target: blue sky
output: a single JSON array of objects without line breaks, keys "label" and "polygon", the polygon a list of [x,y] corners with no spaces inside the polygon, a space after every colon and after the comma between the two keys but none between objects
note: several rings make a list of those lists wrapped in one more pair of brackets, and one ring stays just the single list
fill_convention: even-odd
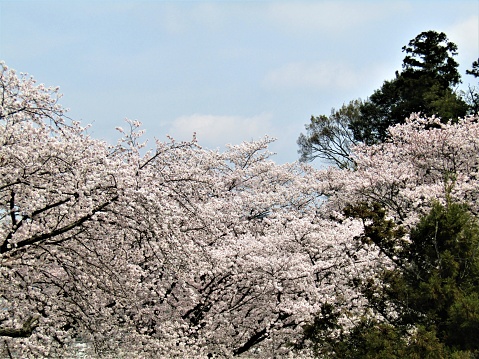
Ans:
[{"label": "blue sky", "polygon": [[296,139],[312,115],[329,114],[332,108],[354,99],[367,97],[400,68],[404,55],[400,49],[423,30],[444,31],[459,48],[458,60],[465,87],[474,80],[464,72],[479,55],[479,1],[394,1],[152,1],[85,1],[0,0],[0,57],[10,68],[33,75],[39,82],[60,87],[64,96],[61,103],[70,109],[70,117],[92,125],[92,136],[114,142],[118,136],[114,127],[122,126],[125,118],[136,119],[142,122],[148,138],[166,139],[167,133],[179,140],[189,140],[195,131],[201,146],[222,149],[225,144],[260,138],[266,134],[278,139],[270,148],[278,154],[273,158],[279,163],[295,161],[298,157]]}]

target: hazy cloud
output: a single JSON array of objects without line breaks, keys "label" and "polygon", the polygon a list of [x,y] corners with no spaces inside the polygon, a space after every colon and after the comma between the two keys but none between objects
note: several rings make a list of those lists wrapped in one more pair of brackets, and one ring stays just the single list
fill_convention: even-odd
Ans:
[{"label": "hazy cloud", "polygon": [[405,2],[384,2],[372,1],[368,2],[336,1],[300,2],[288,2],[272,3],[268,10],[268,14],[271,19],[279,23],[286,28],[286,30],[295,32],[299,31],[324,30],[332,34],[343,33],[350,33],[351,29],[356,28],[367,23],[371,23],[378,19],[384,20],[384,18],[407,10],[411,7]]},{"label": "hazy cloud", "polygon": [[379,66],[357,69],[349,66],[345,63],[329,62],[323,62],[312,63],[300,62],[290,63],[278,68],[271,70],[264,78],[263,85],[268,88],[280,89],[295,88],[309,88],[339,90],[350,90],[359,87],[365,82],[369,82],[380,74],[382,75],[383,69]]}]

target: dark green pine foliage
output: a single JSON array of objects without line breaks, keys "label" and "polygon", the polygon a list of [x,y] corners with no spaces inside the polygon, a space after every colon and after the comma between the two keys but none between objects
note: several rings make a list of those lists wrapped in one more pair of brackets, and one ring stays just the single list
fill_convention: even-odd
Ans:
[{"label": "dark green pine foliage", "polygon": [[403,61],[403,69],[402,73],[396,72],[396,76],[393,80],[385,81],[382,87],[374,92],[361,107],[361,115],[350,123],[350,129],[353,133],[355,140],[370,144],[382,142],[387,138],[389,126],[402,123],[415,111],[427,116],[437,115],[446,121],[450,119],[454,120],[467,114],[468,106],[461,97],[456,93],[455,88],[460,82],[460,75],[458,71],[458,63],[453,59],[457,54],[457,46],[448,40],[446,34],[433,31],[428,31],[420,34],[410,41],[408,45],[401,48],[406,55]]},{"label": "dark green pine foliage", "polygon": [[466,70],[466,74],[472,75],[473,76],[476,78],[478,78],[479,76],[479,59],[472,63],[472,67],[471,70]]},{"label": "dark green pine foliage", "polygon": [[[339,308],[328,308],[312,323],[305,327],[305,337],[311,344],[319,358],[479,358],[479,227],[477,219],[469,213],[466,206],[452,203],[445,206],[436,203],[431,210],[410,233],[410,241],[403,242],[404,231],[385,216],[385,212],[378,206],[361,205],[349,208],[346,214],[362,219],[366,225],[364,235],[357,239],[365,243],[373,243],[397,264],[395,270],[384,269],[377,280],[358,278],[353,282],[369,300],[371,309],[383,315],[385,320],[380,323],[365,316],[352,331],[339,331],[339,336],[328,336],[334,329],[338,330]],[[392,308],[397,314],[391,314]]]},{"label": "dark green pine foliage", "polygon": [[419,323],[436,331],[438,339],[448,347],[462,350],[479,351],[479,229],[477,221],[467,210],[465,206],[457,204],[450,204],[445,208],[436,204],[429,215],[421,221],[417,227],[411,234],[411,244],[408,249],[409,255],[409,270],[402,273],[397,290],[403,285],[409,295],[408,303],[402,294],[402,306],[411,305],[415,312],[409,320],[413,324]]}]

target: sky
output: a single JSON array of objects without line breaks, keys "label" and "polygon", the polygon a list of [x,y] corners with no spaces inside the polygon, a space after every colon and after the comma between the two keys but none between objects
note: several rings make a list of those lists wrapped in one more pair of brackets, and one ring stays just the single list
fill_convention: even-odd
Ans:
[{"label": "sky", "polygon": [[152,148],[154,138],[167,141],[167,134],[178,140],[190,140],[195,131],[200,145],[207,148],[223,150],[225,145],[260,139],[266,135],[277,139],[269,149],[277,154],[272,159],[278,163],[297,161],[298,157],[296,140],[313,115],[330,114],[331,110],[358,98],[365,99],[400,70],[404,54],[400,49],[421,32],[430,30],[445,32],[450,40],[458,45],[460,70],[464,87],[475,80],[464,73],[479,56],[479,0],[383,1],[149,1],[0,0],[0,58],[8,67],[33,76],[38,82],[50,86],[59,86],[63,97],[59,103],[70,109],[68,117],[93,125],[89,131],[93,137],[115,143],[119,135],[115,127],[124,125],[125,118],[141,121]]}]

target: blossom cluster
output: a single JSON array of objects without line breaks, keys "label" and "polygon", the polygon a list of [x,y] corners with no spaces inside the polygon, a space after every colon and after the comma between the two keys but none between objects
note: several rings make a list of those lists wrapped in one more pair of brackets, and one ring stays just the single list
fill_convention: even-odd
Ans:
[{"label": "blossom cluster", "polygon": [[384,143],[368,146],[361,144],[353,148],[354,168],[350,170],[342,170],[334,168],[318,172],[317,179],[324,184],[324,192],[328,196],[330,209],[339,209],[350,203],[379,203],[396,222],[409,227],[415,224],[419,217],[427,213],[433,201],[445,202],[448,198],[455,201],[469,203],[472,211],[477,214],[479,209],[477,205],[479,159],[478,155],[479,143],[479,124],[477,115],[444,123],[437,118],[424,118],[414,113],[405,123],[389,128],[389,139]]}]

